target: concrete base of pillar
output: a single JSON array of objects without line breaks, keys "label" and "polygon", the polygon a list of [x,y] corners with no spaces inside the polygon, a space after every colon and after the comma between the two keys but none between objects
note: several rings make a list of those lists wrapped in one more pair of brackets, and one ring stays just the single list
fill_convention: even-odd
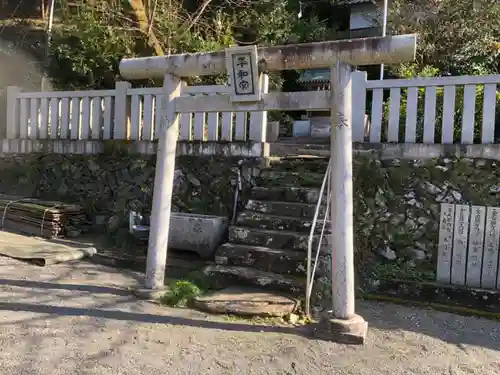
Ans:
[{"label": "concrete base of pillar", "polygon": [[325,318],[314,328],[314,337],[325,340],[343,344],[356,345],[362,345],[365,343],[368,329],[368,324],[361,316],[357,315],[354,316],[350,319],[346,320],[342,319],[332,318],[331,313],[329,318]]},{"label": "concrete base of pillar", "polygon": [[161,289],[150,289],[142,287],[140,287],[131,290],[132,294],[136,296],[137,298],[146,300],[155,301],[159,300],[167,291],[168,290],[166,287]]}]

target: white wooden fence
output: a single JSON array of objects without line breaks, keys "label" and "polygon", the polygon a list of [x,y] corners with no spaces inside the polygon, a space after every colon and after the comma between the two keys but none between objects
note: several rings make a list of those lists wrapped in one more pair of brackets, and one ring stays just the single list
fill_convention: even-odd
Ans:
[{"label": "white wooden fence", "polygon": [[[353,115],[353,140],[359,142],[454,143],[469,144],[494,142],[495,126],[500,100],[499,88],[500,75],[404,79],[392,79],[367,81],[365,72],[354,72],[352,85]],[[118,140],[151,141],[158,136],[161,112],[161,88],[147,88],[133,89],[128,82],[118,82],[114,90],[58,92],[21,92],[17,87],[9,87],[7,91],[7,139],[98,140],[114,139]],[[263,112],[206,112],[182,113],[179,139],[187,141],[265,141],[267,114]],[[196,96],[225,94],[228,86],[190,86],[185,89],[184,95]],[[370,126],[366,127],[365,116],[368,112]],[[371,97],[371,108],[367,108],[367,97]],[[262,90],[267,93],[267,81]]]},{"label": "white wooden fence", "polygon": [[437,281],[451,284],[489,289],[500,289],[499,264],[500,228],[500,207],[491,207],[445,204],[441,204],[441,211],[437,267]]},{"label": "white wooden fence", "polygon": [[[354,73],[353,96],[355,112],[353,122],[353,140],[358,141],[368,141],[373,143],[388,142],[423,143],[431,144],[436,143],[448,144],[453,143],[469,144],[478,143],[494,143],[496,111],[500,106],[500,94],[498,90],[500,75],[402,79],[395,79],[367,81],[365,73]],[[370,114],[370,127],[367,135],[362,125],[356,127],[355,124],[363,124],[362,117],[366,112]],[[371,111],[365,110],[366,94],[372,92]],[[383,99],[388,93],[388,100]]]},{"label": "white wooden fence", "polygon": [[[161,106],[162,88],[131,88],[129,82],[117,82],[115,90],[106,90],[55,92],[22,92],[16,87],[8,87],[7,92],[7,139],[58,140],[118,140],[151,141],[157,138],[161,122]],[[181,118],[179,139],[187,141],[264,141],[267,118],[266,112],[246,112],[182,113]],[[187,86],[183,96],[221,95],[228,92],[228,86]],[[267,93],[267,80],[264,80],[263,91]]]}]

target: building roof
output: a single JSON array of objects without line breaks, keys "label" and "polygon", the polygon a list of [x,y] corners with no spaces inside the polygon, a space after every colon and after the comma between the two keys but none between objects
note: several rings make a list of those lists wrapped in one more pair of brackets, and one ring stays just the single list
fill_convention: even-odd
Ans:
[{"label": "building roof", "polygon": [[310,69],[302,72],[299,77],[297,81],[299,83],[320,83],[329,82],[330,80],[330,69]]}]

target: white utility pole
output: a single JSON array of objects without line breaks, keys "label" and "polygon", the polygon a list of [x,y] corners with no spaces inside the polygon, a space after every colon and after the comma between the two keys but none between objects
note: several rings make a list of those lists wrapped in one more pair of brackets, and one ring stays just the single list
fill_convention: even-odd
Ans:
[{"label": "white utility pole", "polygon": [[[384,0],[383,20],[382,32],[382,36],[385,37],[387,32],[387,28],[388,8],[388,0]],[[384,64],[381,64],[380,69],[380,80],[383,80],[384,78]]]},{"label": "white utility pole", "polygon": [[49,87],[49,82],[47,75],[47,70],[49,63],[49,57],[50,45],[52,37],[52,33],[54,14],[55,4],[56,0],[50,0],[49,16],[48,21],[46,32],[45,53],[44,59],[45,57],[41,86],[41,91],[48,91]]}]

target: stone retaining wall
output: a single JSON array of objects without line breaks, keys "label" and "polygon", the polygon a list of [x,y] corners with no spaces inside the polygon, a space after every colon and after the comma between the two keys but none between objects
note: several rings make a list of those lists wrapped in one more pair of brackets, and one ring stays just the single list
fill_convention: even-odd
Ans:
[{"label": "stone retaining wall", "polygon": [[355,241],[358,252],[358,269],[363,272],[363,279],[369,282],[364,286],[370,289],[376,289],[381,279],[393,279],[434,280],[436,264],[440,209],[440,203],[468,204],[490,206],[498,206],[500,198],[500,170],[498,161],[482,159],[456,158],[442,158],[416,161],[395,159],[383,161],[357,158],[356,162],[355,175]]},{"label": "stone retaining wall", "polygon": [[[415,161],[398,159],[378,160],[368,154],[354,156],[355,236],[357,268],[369,288],[375,288],[380,279],[405,277],[417,280],[433,280],[435,268],[440,202],[500,206],[500,168],[495,160],[450,157]],[[108,224],[114,228],[121,228],[129,208],[149,209],[151,203],[155,161],[155,156],[140,157],[123,154],[104,154],[92,156],[38,155],[29,154],[18,156],[5,156],[0,159],[0,192],[5,193],[54,199],[82,204],[98,225]],[[173,207],[175,211],[212,214],[230,217],[233,208],[235,171],[241,159],[245,164],[244,189],[240,205],[244,204],[253,179],[259,172],[259,160],[221,157],[185,157],[177,157],[176,187]]]},{"label": "stone retaining wall", "polygon": [[[126,226],[128,211],[134,209],[148,213],[151,207],[156,155],[142,156],[122,154],[76,155],[29,155],[5,156],[0,159],[0,193],[14,194],[29,197],[36,197],[73,202],[84,206],[91,220],[98,226],[108,226],[108,232],[112,233]],[[174,211],[209,214],[231,217],[233,208],[235,183],[239,163],[243,163],[243,189],[242,196],[244,200],[250,186],[251,176],[260,160],[253,158],[199,157],[179,156],[176,161],[175,188],[173,206]]]}]

